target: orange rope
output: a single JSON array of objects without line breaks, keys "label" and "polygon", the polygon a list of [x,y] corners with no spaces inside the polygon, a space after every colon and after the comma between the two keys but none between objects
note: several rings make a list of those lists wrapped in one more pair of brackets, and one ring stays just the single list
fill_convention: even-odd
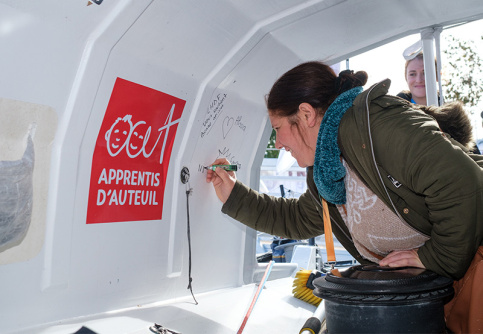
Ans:
[{"label": "orange rope", "polygon": [[326,247],[327,259],[328,262],[334,262],[336,261],[334,245],[332,230],[328,208],[328,206],[326,200],[322,198],[323,212],[324,231]]}]

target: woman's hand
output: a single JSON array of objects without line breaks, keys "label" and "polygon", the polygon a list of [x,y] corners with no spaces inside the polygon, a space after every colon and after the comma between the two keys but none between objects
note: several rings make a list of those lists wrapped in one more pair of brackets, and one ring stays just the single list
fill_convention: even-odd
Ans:
[{"label": "woman's hand", "polygon": [[[212,182],[216,193],[219,199],[224,203],[226,202],[232,191],[234,187],[236,181],[236,177],[235,172],[232,171],[228,172],[218,166],[215,171],[207,170],[207,175],[206,179],[207,183]],[[214,161],[211,165],[226,165],[230,164],[228,160],[223,158]]]},{"label": "woman's hand", "polygon": [[379,263],[380,266],[399,267],[409,266],[421,268],[425,268],[425,267],[420,260],[417,251],[419,249],[411,249],[413,250],[398,251],[394,251],[390,253],[383,259]]}]

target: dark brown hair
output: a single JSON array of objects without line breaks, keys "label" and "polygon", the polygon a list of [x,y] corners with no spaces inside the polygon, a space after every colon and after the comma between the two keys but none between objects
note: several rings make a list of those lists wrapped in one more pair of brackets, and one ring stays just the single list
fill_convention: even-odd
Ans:
[{"label": "dark brown hair", "polygon": [[342,71],[338,77],[331,67],[323,63],[315,61],[311,61],[298,65],[281,76],[274,84],[267,98],[267,107],[269,112],[281,117],[290,117],[297,114],[300,103],[308,103],[323,115],[328,108],[337,97],[341,93],[358,86],[363,86],[367,81],[367,73],[363,71],[355,73],[349,70]]}]

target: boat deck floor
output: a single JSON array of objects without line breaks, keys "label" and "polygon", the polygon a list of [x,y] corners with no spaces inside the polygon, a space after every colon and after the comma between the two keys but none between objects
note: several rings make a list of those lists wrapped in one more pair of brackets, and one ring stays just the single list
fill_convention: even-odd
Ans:
[{"label": "boat deck floor", "polygon": [[[220,334],[237,333],[245,317],[257,289],[257,285],[251,284],[235,288],[224,289],[202,294],[195,294],[198,304],[196,306],[191,296],[172,302],[166,302],[142,306],[96,315],[68,320],[38,328],[31,328],[16,332],[15,334],[35,333],[40,334],[73,334],[82,329],[87,333],[106,334],[153,334],[149,328],[156,323],[166,328],[183,334],[200,333]],[[295,298],[292,294],[292,288],[293,278],[289,277],[267,281],[244,327],[243,333],[248,334],[273,333],[298,333],[307,319],[311,317],[316,307],[308,303]]]}]

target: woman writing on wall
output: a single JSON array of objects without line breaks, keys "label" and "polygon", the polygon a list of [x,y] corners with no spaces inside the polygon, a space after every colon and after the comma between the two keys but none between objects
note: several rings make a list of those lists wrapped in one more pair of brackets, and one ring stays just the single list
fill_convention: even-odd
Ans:
[{"label": "woman writing on wall", "polygon": [[[444,135],[435,120],[401,99],[386,95],[390,82],[386,80],[362,92],[368,76],[365,72],[342,71],[338,77],[329,66],[319,62],[308,62],[293,68],[277,80],[266,99],[270,121],[276,132],[276,148],[289,150],[300,166],[307,167],[308,190],[298,199],[277,198],[258,193],[236,180],[235,173],[222,170],[208,171],[207,182],[212,182],[218,198],[223,202],[222,212],[257,230],[292,239],[306,239],[323,234],[323,208],[321,201],[327,202],[335,236],[360,264],[377,263],[384,266],[413,266],[427,269],[459,281],[465,275],[483,239],[483,156],[469,156],[460,148],[460,144]],[[213,164],[227,164],[227,159],[218,159]]]}]

